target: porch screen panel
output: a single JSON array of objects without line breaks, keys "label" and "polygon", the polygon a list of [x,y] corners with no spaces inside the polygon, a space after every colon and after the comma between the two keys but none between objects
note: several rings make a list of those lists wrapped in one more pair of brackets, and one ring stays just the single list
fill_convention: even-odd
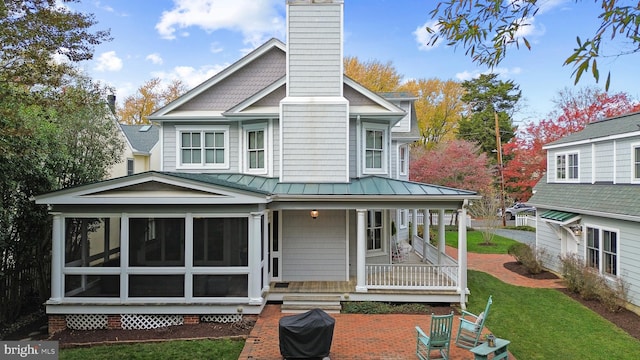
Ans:
[{"label": "porch screen panel", "polygon": [[130,248],[129,262],[130,266],[185,266],[184,252],[185,244],[185,220],[182,218],[131,218],[129,225],[129,234]]},{"label": "porch screen panel", "polygon": [[194,266],[248,266],[248,218],[194,218],[193,222]]},{"label": "porch screen panel", "polygon": [[248,296],[248,275],[195,275],[193,279],[193,296],[198,297],[244,297]]},{"label": "porch screen panel", "polygon": [[65,275],[65,297],[120,297],[120,275]]},{"label": "porch screen panel", "polygon": [[120,266],[120,219],[116,217],[112,218],[65,218],[65,258],[64,262],[66,267],[109,267]]},{"label": "porch screen panel", "polygon": [[129,297],[184,297],[184,285],[185,275],[129,275]]}]

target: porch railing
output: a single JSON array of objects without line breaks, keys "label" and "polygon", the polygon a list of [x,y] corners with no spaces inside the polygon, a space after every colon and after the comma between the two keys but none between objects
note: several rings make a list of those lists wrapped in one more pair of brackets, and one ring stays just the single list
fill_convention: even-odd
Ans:
[{"label": "porch railing", "polygon": [[366,266],[367,282],[366,287],[370,289],[386,289],[409,290],[456,290],[458,283],[458,265],[452,265],[405,264],[372,264]]}]

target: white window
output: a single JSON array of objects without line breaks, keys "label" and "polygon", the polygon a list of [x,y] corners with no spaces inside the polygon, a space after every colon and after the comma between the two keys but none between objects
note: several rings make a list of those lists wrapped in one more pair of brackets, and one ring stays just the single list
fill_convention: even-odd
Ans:
[{"label": "white window", "polygon": [[577,181],[579,178],[579,158],[578,153],[567,153],[565,154],[560,154],[556,155],[556,180],[567,181]]},{"label": "white window", "polygon": [[177,168],[197,168],[220,169],[229,167],[229,126],[218,126],[216,127],[206,126],[204,127],[176,127],[177,133]]},{"label": "white window", "polygon": [[363,142],[363,148],[364,155],[363,160],[364,164],[363,168],[365,173],[386,173],[387,163],[387,126],[376,124],[365,124],[363,132],[364,141]]},{"label": "white window", "polygon": [[244,127],[245,137],[244,135],[245,163],[245,171],[251,173],[265,173],[267,169],[267,134],[266,125],[262,124],[258,125],[250,125]]},{"label": "white window", "polygon": [[640,144],[633,144],[632,147],[632,181],[636,182],[640,182]]},{"label": "white window", "polygon": [[383,225],[383,214],[381,210],[369,210],[367,213],[367,250],[370,251],[378,250],[382,250]]},{"label": "white window", "polygon": [[602,274],[612,276],[617,276],[618,272],[618,253],[619,249],[618,238],[618,231],[598,228],[597,227],[587,226],[586,261],[587,266],[595,268]]},{"label": "white window", "polygon": [[407,162],[408,164],[407,158],[408,154],[406,145],[399,147],[399,171],[400,175],[406,175],[407,173]]}]

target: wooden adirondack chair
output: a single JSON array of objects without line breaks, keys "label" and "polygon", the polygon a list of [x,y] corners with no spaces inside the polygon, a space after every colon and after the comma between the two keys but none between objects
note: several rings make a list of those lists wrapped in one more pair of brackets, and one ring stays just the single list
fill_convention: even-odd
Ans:
[{"label": "wooden adirondack chair", "polygon": [[429,336],[418,326],[415,327],[417,332],[417,342],[416,353],[419,359],[423,360],[440,359],[449,359],[450,342],[451,338],[453,317],[453,312],[448,315],[431,315],[431,323]]},{"label": "wooden adirondack chair", "polygon": [[492,296],[489,297],[484,311],[477,315],[471,313],[463,310],[460,319],[460,325],[455,344],[459,347],[470,349],[484,342],[485,341],[481,341],[481,336],[492,302]]}]

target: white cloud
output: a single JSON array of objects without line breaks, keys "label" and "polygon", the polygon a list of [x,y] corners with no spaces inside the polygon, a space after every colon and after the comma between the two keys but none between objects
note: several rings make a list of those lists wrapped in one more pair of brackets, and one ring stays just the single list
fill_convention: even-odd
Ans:
[{"label": "white cloud", "polygon": [[440,30],[436,20],[435,20],[424,23],[422,26],[417,27],[413,34],[416,40],[419,45],[419,50],[428,51],[432,49],[436,48],[442,43],[443,39],[439,38],[434,44],[430,44],[433,34],[430,34],[426,29],[427,27],[433,29],[436,33]]},{"label": "white cloud", "polygon": [[154,64],[158,65],[163,64],[163,60],[161,56],[157,53],[154,53],[147,55],[145,59],[150,61]]},{"label": "white cloud", "polygon": [[109,71],[118,71],[122,69],[123,63],[121,59],[117,56],[115,51],[110,51],[101,54],[97,59],[97,64],[95,70],[100,72]]},{"label": "white cloud", "polygon": [[474,79],[479,77],[480,75],[493,73],[498,74],[499,77],[504,78],[508,78],[513,75],[517,75],[523,72],[520,67],[515,67],[513,68],[495,68],[492,70],[481,71],[477,70],[469,71],[466,70],[455,75],[456,79],[460,81],[466,81]]},{"label": "white cloud", "polygon": [[283,5],[283,0],[220,0],[216,1],[208,0],[174,0],[174,8],[163,12],[160,20],[156,25],[156,29],[163,38],[175,39],[177,30],[195,26],[209,32],[224,29],[241,32],[244,38],[244,43],[256,47],[271,37],[284,35],[285,20],[281,10]]},{"label": "white cloud", "polygon": [[157,77],[161,79],[163,83],[168,83],[174,80],[179,79],[190,89],[198,85],[207,80],[222,70],[229,66],[229,64],[220,64],[222,65],[204,66],[197,69],[190,66],[177,66],[168,72],[162,71],[152,73],[152,77]]}]

